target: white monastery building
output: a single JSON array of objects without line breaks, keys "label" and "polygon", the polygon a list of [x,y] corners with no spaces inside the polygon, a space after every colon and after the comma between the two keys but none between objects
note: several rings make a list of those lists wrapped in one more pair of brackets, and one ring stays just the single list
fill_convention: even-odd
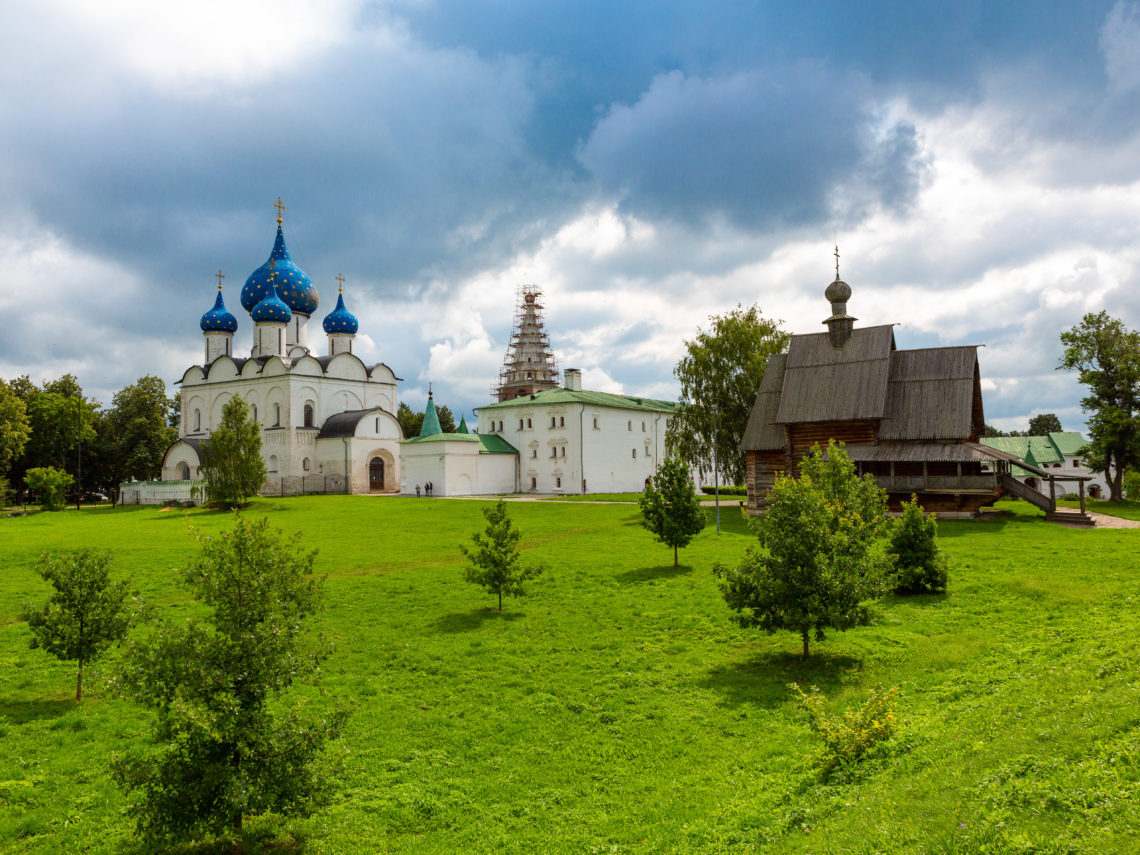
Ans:
[{"label": "white monastery building", "polygon": [[479,433],[499,436],[519,450],[520,492],[565,493],[640,492],[665,456],[665,435],[675,406],[661,400],[582,390],[578,369],[565,370],[565,387],[544,390],[478,408]]},{"label": "white monastery building", "polygon": [[345,308],[342,277],[336,308],[323,319],[322,327],[327,339],[323,354],[317,355],[310,346],[308,325],[319,304],[318,293],[308,276],[291,260],[283,235],[281,211],[283,207],[278,199],[277,236],[269,259],[249,276],[241,292],[241,303],[254,325],[249,357],[235,357],[234,336],[239,326],[237,318],[224,307],[220,273],[216,305],[200,319],[205,348],[204,363],[189,367],[179,382],[181,410],[179,438],[164,455],[163,481],[199,480],[200,448],[221,420],[223,406],[236,394],[247,402],[252,419],[261,426],[264,457],[268,473],[264,491],[270,494],[310,492],[396,492],[401,484],[399,450],[402,432],[396,417],[399,379],[386,364],[365,365],[353,351],[359,321]]},{"label": "white monastery building", "polygon": [[455,433],[442,433],[430,394],[421,435],[401,442],[403,494],[423,493],[430,482],[432,496],[491,495],[509,493],[565,493],[640,492],[665,456],[665,435],[676,405],[667,401],[582,390],[580,370],[566,369],[563,387],[557,384],[558,371],[541,315],[541,292],[535,288],[520,289],[514,328],[497,386],[491,390],[497,401],[478,409],[478,433],[470,435],[463,421]]}]

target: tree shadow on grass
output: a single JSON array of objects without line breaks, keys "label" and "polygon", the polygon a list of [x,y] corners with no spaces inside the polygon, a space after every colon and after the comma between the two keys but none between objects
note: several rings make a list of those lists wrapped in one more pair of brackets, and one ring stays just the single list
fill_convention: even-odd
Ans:
[{"label": "tree shadow on grass", "polygon": [[[229,837],[205,841],[171,844],[164,842],[148,843],[144,841],[136,841],[128,848],[123,851],[128,855],[156,855],[161,852],[167,855],[230,855],[233,851],[233,842]],[[259,829],[243,833],[244,852],[254,855],[297,855],[306,851],[307,837],[287,835],[279,838],[273,836],[271,831]]]},{"label": "tree shadow on grass", "polygon": [[985,535],[998,535],[1012,527],[1038,524],[1045,521],[1044,513],[1036,514],[1019,514],[1008,511],[1000,511],[990,516],[977,520],[943,520],[938,523],[938,539]]},{"label": "tree shadow on grass", "polygon": [[750,660],[717,666],[709,670],[700,684],[721,694],[723,704],[729,706],[748,704],[764,707],[772,707],[786,702],[791,694],[787,684],[795,682],[802,687],[815,686],[826,692],[843,684],[845,675],[862,668],[862,659],[850,655],[817,650],[805,662],[798,653],[784,652],[764,652]]},{"label": "tree shadow on grass", "polygon": [[660,566],[640,568],[619,574],[614,578],[620,582],[627,583],[642,582],[670,578],[691,573],[694,568],[686,565],[658,565]]},{"label": "tree shadow on grass", "polygon": [[16,725],[21,725],[33,721],[52,719],[58,718],[77,709],[77,704],[73,699],[61,700],[21,701],[12,701],[0,702],[0,720],[5,720]]},{"label": "tree shadow on grass", "polygon": [[499,612],[492,607],[480,607],[467,612],[453,612],[443,616],[436,621],[436,626],[440,631],[450,633],[461,633],[475,630],[481,627],[484,622],[493,621],[502,621],[511,622],[524,617],[525,613],[510,611]]}]

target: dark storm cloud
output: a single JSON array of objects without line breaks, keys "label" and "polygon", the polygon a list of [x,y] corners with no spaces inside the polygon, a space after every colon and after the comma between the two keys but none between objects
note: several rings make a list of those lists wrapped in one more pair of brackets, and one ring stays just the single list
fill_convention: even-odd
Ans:
[{"label": "dark storm cloud", "polygon": [[797,225],[828,220],[834,213],[833,193],[838,186],[865,183],[859,204],[878,202],[901,208],[913,198],[922,168],[913,126],[891,126],[878,138],[867,83],[858,76],[837,75],[818,63],[801,63],[791,68],[741,73],[718,79],[688,79],[677,71],[657,78],[636,105],[615,107],[600,121],[581,153],[581,159],[606,187],[619,189],[630,210],[643,216],[697,222],[721,213],[740,225],[758,228],[779,224]]}]

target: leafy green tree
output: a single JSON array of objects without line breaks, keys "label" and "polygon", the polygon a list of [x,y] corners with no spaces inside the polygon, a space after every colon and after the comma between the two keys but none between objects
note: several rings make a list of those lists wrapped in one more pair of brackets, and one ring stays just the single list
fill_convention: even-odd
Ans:
[{"label": "leafy green tree", "polygon": [[671,453],[697,469],[702,479],[713,470],[714,451],[721,478],[728,484],[743,484],[745,475],[744,455],[739,448],[769,358],[787,348],[789,337],[777,321],[765,319],[755,305],[745,309],[739,306],[725,315],[711,316],[712,329],[708,332],[699,329],[695,338],[685,342],[686,353],[673,371],[680,384],[680,398],[666,435],[667,445]]},{"label": "leafy green tree", "polygon": [[437,416],[442,432],[447,433],[454,433],[456,424],[453,413],[447,405],[441,405],[436,408]]},{"label": "leafy green tree", "polygon": [[888,554],[893,556],[897,573],[896,592],[902,594],[940,592],[945,590],[948,582],[947,561],[937,542],[937,526],[933,513],[927,516],[913,495],[911,501],[903,503],[901,515],[894,525],[889,539]]},{"label": "leafy green tree", "polygon": [[234,396],[223,407],[221,422],[202,446],[202,463],[199,470],[204,480],[207,499],[224,507],[236,507],[244,505],[248,497],[256,495],[264,484],[267,472],[261,453],[262,442],[258,424],[250,418],[247,405],[240,396]]},{"label": "leafy green tree", "polygon": [[22,454],[30,434],[30,430],[25,403],[9,383],[0,378],[0,476],[7,472],[9,465]]},{"label": "leafy green tree", "polygon": [[405,438],[417,437],[421,429],[424,416],[423,412],[416,413],[405,402],[400,402],[398,406],[396,416],[403,432]]},{"label": "leafy green tree", "polygon": [[1086,314],[1080,324],[1060,334],[1065,348],[1058,369],[1077,370],[1080,382],[1087,387],[1088,393],[1081,401],[1083,410],[1091,414],[1088,424],[1091,445],[1085,453],[1090,468],[1104,471],[1114,502],[1122,499],[1123,478],[1126,471],[1140,466],[1140,333],[1126,328],[1121,321],[1102,312]]},{"label": "leafy green tree", "polygon": [[43,508],[49,511],[57,511],[62,509],[67,489],[71,486],[74,480],[70,474],[52,467],[36,467],[28,470],[25,474],[25,483],[28,489],[36,493]]},{"label": "leafy green tree", "polygon": [[144,480],[157,478],[161,471],[162,459],[167,449],[177,438],[177,431],[169,425],[171,401],[166,394],[165,382],[156,376],[146,376],[116,393],[104,423],[108,460],[115,482],[131,479]]},{"label": "leafy green tree", "polygon": [[817,445],[803,461],[799,478],[778,477],[769,494],[766,511],[757,526],[761,548],[751,547],[737,567],[715,566],[721,590],[739,625],[768,631],[789,630],[801,634],[804,660],[808,658],[810,635],[822,642],[825,629],[844,630],[870,622],[869,602],[885,593],[890,562],[873,548],[887,521],[886,495],[871,475],[856,477],[854,466],[841,446],[831,440],[825,454]]},{"label": "leafy green tree", "polygon": [[1041,413],[1030,418],[1027,435],[1032,436],[1046,436],[1052,432],[1059,432],[1063,430],[1059,417],[1053,413]]},{"label": "leafy green tree", "polygon": [[237,519],[232,530],[202,541],[202,554],[183,574],[184,583],[207,610],[204,617],[178,622],[158,620],[128,645],[116,681],[119,692],[155,712],[154,750],[136,751],[114,760],[112,770],[120,785],[137,796],[130,807],[144,836],[153,841],[180,841],[203,834],[234,834],[236,851],[241,851],[244,818],[268,812],[306,815],[321,803],[328,786],[318,762],[328,741],[340,735],[346,715],[342,709],[314,714],[305,700],[290,701],[286,693],[295,682],[314,677],[329,651],[321,641],[307,642],[306,631],[319,606],[321,587],[312,574],[315,553],[301,551],[297,535],[285,540],[262,519],[253,522]]},{"label": "leafy green tree", "polygon": [[57,380],[45,383],[43,388],[32,391],[26,403],[30,434],[24,453],[24,469],[51,466],[64,470],[75,465],[77,443],[81,442],[85,447],[95,439],[95,417],[98,402],[82,398],[82,391],[74,377],[69,374]]},{"label": "leafy green tree", "polygon": [[31,648],[40,648],[62,660],[77,662],[76,701],[82,700],[84,665],[94,661],[113,643],[123,638],[130,624],[130,617],[124,605],[129,594],[125,582],[111,583],[109,571],[111,560],[110,554],[85,550],[60,557],[46,554],[41,558],[36,572],[56,589],[45,605],[39,609],[26,602],[22,615],[32,633]]},{"label": "leafy green tree", "polygon": [[[402,402],[398,405],[396,417],[406,437],[414,437],[418,435],[422,427],[425,415],[424,411],[414,412],[406,403]],[[444,433],[450,433],[455,431],[456,423],[453,413],[447,405],[438,405],[436,411],[441,429]]]},{"label": "leafy green tree", "polygon": [[483,587],[485,591],[498,596],[498,611],[502,613],[502,600],[504,595],[520,596],[525,594],[523,583],[541,574],[543,568],[538,565],[523,565],[519,546],[521,531],[515,527],[508,515],[505,502],[500,499],[495,505],[482,509],[487,525],[483,535],[477,532],[472,535],[474,549],[460,545],[460,550],[470,563],[464,574],[466,581]]},{"label": "leafy green tree", "polygon": [[682,460],[671,458],[661,463],[639,500],[642,517],[641,525],[656,536],[656,540],[674,548],[674,567],[678,567],[678,549],[687,545],[707,525],[707,519],[699,497],[690,478],[688,468]]}]

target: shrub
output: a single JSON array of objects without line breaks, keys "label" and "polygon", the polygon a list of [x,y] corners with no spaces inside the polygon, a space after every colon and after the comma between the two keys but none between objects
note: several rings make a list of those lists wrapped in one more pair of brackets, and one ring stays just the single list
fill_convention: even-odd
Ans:
[{"label": "shrub", "polygon": [[[720,485],[718,493],[722,496],[747,496],[747,490],[746,486],[724,485]],[[709,495],[716,495],[716,489],[715,485],[703,485],[701,488],[702,493]]]},{"label": "shrub", "polygon": [[1123,482],[1124,494],[1127,499],[1132,500],[1140,500],[1140,472],[1127,472],[1124,477]]},{"label": "shrub", "polygon": [[897,573],[896,593],[907,594],[941,592],[946,589],[948,579],[947,562],[937,543],[937,527],[933,514],[927,516],[913,495],[912,501],[903,503],[903,513],[895,524],[890,539],[888,550],[895,558]]},{"label": "shrub", "polygon": [[806,694],[793,682],[789,687],[795,694],[801,707],[808,715],[810,728],[823,739],[823,751],[819,759],[821,775],[825,780],[838,770],[849,771],[875,746],[886,741],[893,735],[895,726],[894,703],[897,696],[897,686],[886,690],[880,686],[872,687],[860,709],[846,709],[840,716],[830,717],[826,711],[826,699],[814,685]]},{"label": "shrub", "polygon": [[62,509],[66,490],[73,482],[73,477],[68,473],[52,467],[36,467],[28,470],[25,476],[25,482],[28,488],[37,494],[40,502],[45,510],[57,511]]}]

